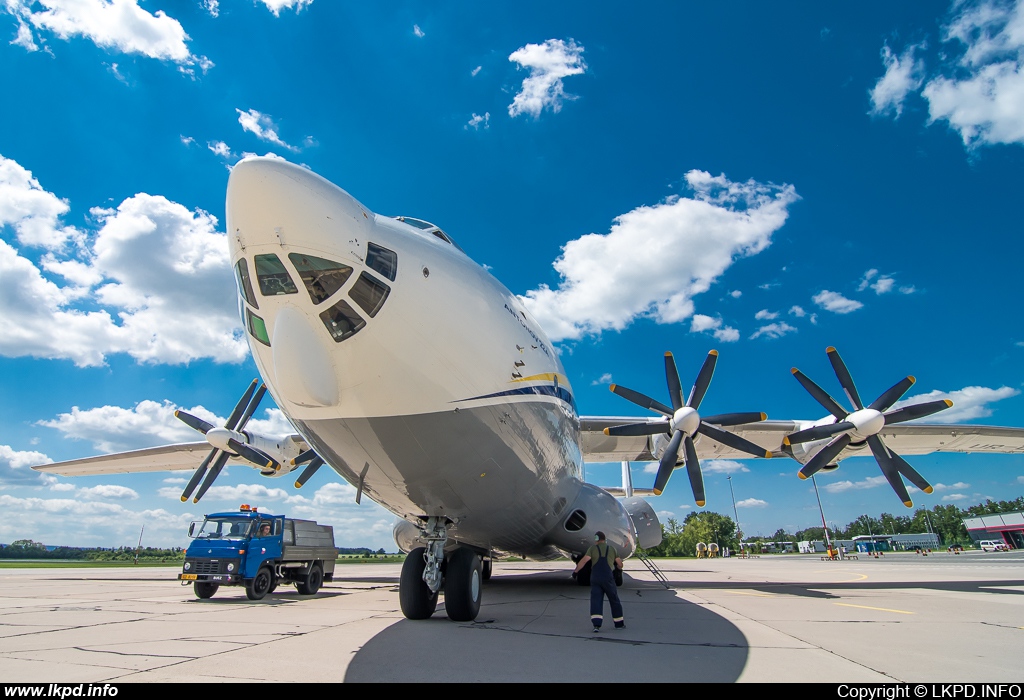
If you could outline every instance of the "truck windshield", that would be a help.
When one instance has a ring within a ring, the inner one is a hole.
[[[196,537],[198,539],[217,539],[221,538],[232,539],[246,538],[251,522],[250,518],[232,517],[218,517],[216,518],[207,518]]]

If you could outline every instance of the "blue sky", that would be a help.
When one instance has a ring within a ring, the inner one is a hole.
[[[663,351],[673,350],[687,388],[710,348],[722,353],[703,411],[760,410],[777,419],[818,418],[822,412],[788,372],[796,366],[836,396],[840,393],[824,349],[837,346],[865,397],[875,397],[908,373],[919,380],[908,396],[939,392],[957,403],[941,419],[1024,427],[1024,338],[1018,308],[1022,231],[1019,203],[1024,171],[1024,2],[910,3],[694,6],[672,3],[367,4],[290,0],[161,3],[140,0],[7,0],[0,8],[0,321],[0,502],[5,512],[0,541],[31,537],[54,545],[132,544],[145,523],[147,545],[183,544],[186,523],[207,511],[245,503],[334,523],[339,544],[392,548],[390,515],[373,504],[354,505],[353,489],[323,471],[302,490],[232,467],[198,506],[179,503],[183,473],[55,480],[38,476],[28,465],[196,438],[171,415],[174,407],[223,418],[256,372],[241,335],[223,231],[225,187],[230,167],[246,153],[275,154],[309,166],[381,213],[434,221],[530,306],[557,343],[584,415],[638,415],[638,410],[606,389],[612,380],[664,400]],[[794,461],[705,464],[709,509],[730,513],[730,473],[746,533],[809,527],[821,519]],[[1024,456],[929,455],[909,460],[937,486],[933,495],[913,494],[918,506],[1010,498],[1024,494]],[[872,460],[857,458],[818,480],[826,517],[841,525],[863,513],[904,512]],[[654,505],[665,516],[685,517],[694,500],[679,473]],[[256,417],[266,432],[288,430],[268,399]],[[591,465],[587,476],[601,484],[617,484],[619,465]],[[637,486],[654,479],[637,463]]]

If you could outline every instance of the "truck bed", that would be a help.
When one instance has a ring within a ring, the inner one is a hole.
[[[320,525],[312,521],[289,519],[285,519],[282,541],[282,562],[322,560],[325,574],[333,574],[337,557],[337,551],[334,544],[333,527],[326,525]]]

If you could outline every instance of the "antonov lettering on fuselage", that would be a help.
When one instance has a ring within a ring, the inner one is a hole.
[[[709,352],[689,393],[684,396],[672,354],[665,354],[668,403],[614,384],[611,390],[659,417],[579,417],[570,381],[542,328],[519,299],[470,258],[440,228],[419,219],[376,215],[340,188],[304,168],[273,158],[248,158],[233,167],[227,191],[227,233],[239,294],[240,314],[260,377],[245,392],[222,427],[178,410],[176,416],[204,435],[205,440],[35,467],[40,471],[68,476],[182,469],[194,470],[181,499],[199,501],[228,462],[252,465],[265,477],[280,477],[301,469],[294,485],[301,487],[324,463],[357,489],[357,501],[366,495],[398,516],[394,539],[407,556],[400,584],[401,609],[410,618],[430,617],[443,591],[449,618],[470,621],[480,611],[480,582],[490,576],[492,556],[514,554],[537,560],[582,555],[600,529],[624,558],[662,539],[657,515],[643,495],[660,495],[675,468],[684,466],[698,506],[705,501],[700,459],[790,456],[800,462],[803,478],[855,455],[873,453],[900,499],[910,503],[900,474],[927,492],[931,487],[898,455],[943,451],[1016,452],[1024,451],[1024,430],[897,423],[946,408],[934,402],[918,410],[888,410],[914,381],[908,377],[865,408],[837,352],[831,347],[828,355],[853,410],[848,411],[799,371],[797,378],[830,415],[819,421],[768,421],[763,413],[698,414],[719,355]],[[622,488],[604,489],[583,481],[583,462],[660,462],[653,490],[634,489],[625,465]],[[258,435],[245,427],[267,390],[297,431],[281,440]]]

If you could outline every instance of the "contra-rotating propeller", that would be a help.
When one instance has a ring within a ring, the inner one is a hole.
[[[257,390],[258,380],[254,379],[229,416],[223,428],[219,428],[182,410],[175,410],[175,416],[194,429],[204,434],[213,448],[191,477],[181,496],[181,502],[186,502],[202,479],[202,483],[192,502],[196,504],[213,484],[225,465],[229,457],[237,455],[257,466],[262,470],[276,470],[279,465],[275,460],[263,452],[237,440],[236,435],[241,432],[255,411],[266,392],[266,385],[261,385]]]
[[[653,490],[655,495],[661,495],[678,461],[681,447],[696,505],[703,508],[706,501],[702,475],[693,439],[697,432],[730,447],[758,457],[772,457],[771,452],[737,435],[721,429],[721,426],[732,426],[764,421],[767,416],[763,413],[732,413],[701,417],[698,410],[710,383],[718,357],[717,350],[710,350],[685,403],[672,352],[665,352],[665,370],[672,408],[640,393],[615,384],[610,385],[611,391],[637,405],[660,413],[667,417],[666,421],[638,423],[605,428],[604,433],[611,436],[629,436],[671,434],[671,439],[661,458]]]
[[[952,400],[941,400],[909,405],[893,411],[887,411],[917,380],[911,375],[898,382],[865,408],[848,370],[835,348],[830,346],[826,352],[841,386],[855,410],[849,413],[819,386],[794,367],[791,371],[794,376],[820,404],[836,418],[836,422],[804,429],[787,436],[783,441],[786,446],[829,438],[833,438],[799,470],[800,479],[806,479],[824,468],[844,450],[855,439],[866,440],[883,474],[897,495],[908,509],[913,505],[901,474],[927,494],[933,492],[931,485],[899,455],[889,449],[878,434],[884,426],[928,416],[952,406]]]

